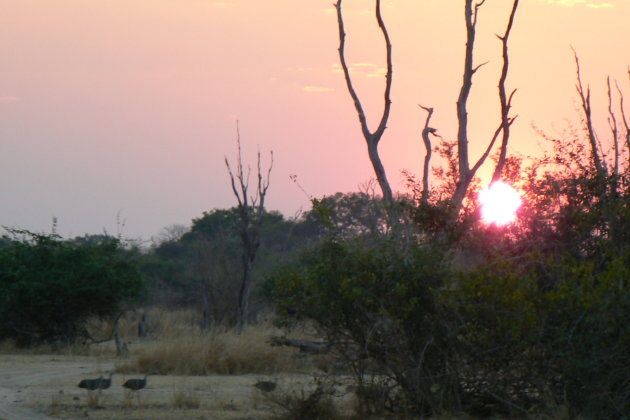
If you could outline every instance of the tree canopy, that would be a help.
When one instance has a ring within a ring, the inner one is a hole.
[[[56,235],[47,235],[15,230],[10,232],[12,236],[3,238],[8,244],[0,249],[0,314],[3,321],[0,330],[1,337],[14,337],[23,342],[33,342],[62,340],[72,342],[81,337],[86,338],[83,322],[89,317],[108,317],[114,315],[123,308],[124,303],[138,298],[144,292],[144,281],[139,266],[136,252],[124,248],[118,238],[104,237],[94,241],[65,241]]]

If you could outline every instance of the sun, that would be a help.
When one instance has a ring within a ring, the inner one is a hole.
[[[482,190],[479,194],[479,200],[481,204],[481,209],[482,219],[489,224],[494,224],[501,226],[511,223],[516,219],[516,213],[522,202],[521,195],[511,185],[498,181],[493,183],[486,189]]]

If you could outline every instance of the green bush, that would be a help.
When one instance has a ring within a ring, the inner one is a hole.
[[[543,256],[533,253],[514,258],[499,256],[488,259],[476,269],[455,273],[449,269],[449,259],[435,247],[406,242],[391,236],[371,236],[352,239],[331,238],[273,276],[267,286],[285,320],[293,316],[314,321],[328,343],[348,362],[358,386],[379,385],[388,392],[384,397],[384,407],[407,414],[424,415],[446,411],[462,411],[484,417],[496,415],[511,416],[542,412],[554,405],[567,407],[573,416],[592,418],[620,418],[630,411],[630,298],[630,255],[602,256],[598,262],[567,256]]]
[[[313,320],[331,346],[343,356],[361,385],[374,373],[394,385],[386,399],[391,400],[386,405],[397,410],[423,414],[439,411],[442,406],[457,404],[457,401],[447,401],[458,394],[451,388],[459,386],[447,360],[451,357],[447,343],[451,339],[434,300],[433,288],[443,287],[447,265],[445,256],[432,247],[420,245],[413,241],[399,241],[396,237],[387,235],[370,235],[348,240],[330,238],[306,254],[294,265],[286,267],[271,278],[270,292],[278,304],[279,312]]]
[[[553,355],[562,379],[556,388],[556,393],[563,392],[575,412],[597,418],[619,418],[630,413],[630,323],[630,253],[625,255],[615,256],[599,267],[591,261],[566,261],[562,268],[567,275],[561,279],[557,287],[546,296],[549,329],[547,335],[549,353]]]
[[[0,248],[0,317],[3,321],[0,327],[0,337],[13,337],[24,343],[61,340],[71,342],[86,335],[81,323],[90,316],[104,317],[112,315],[119,311],[124,301],[137,298],[144,291],[144,283],[138,267],[135,253],[123,248],[119,240],[108,237],[94,243],[81,244],[76,241],[62,241],[57,235],[44,235],[23,231],[12,231],[13,235],[7,246]]]
[[[538,255],[528,255],[514,262],[498,258],[471,272],[461,275],[456,289],[440,292],[439,300],[449,309],[445,311],[459,332],[453,346],[459,349],[458,369],[465,393],[469,398],[464,405],[466,411],[487,415],[499,412],[506,414],[525,413],[550,404],[567,405],[574,416],[580,415],[589,418],[620,418],[630,412],[630,327],[627,322],[630,317],[630,258],[626,255],[611,257],[596,264],[592,261],[570,257],[546,259]]]

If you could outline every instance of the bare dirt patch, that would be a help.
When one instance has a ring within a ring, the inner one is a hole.
[[[278,383],[275,393],[291,392],[297,389],[310,389],[313,385],[313,377],[303,374],[283,374],[277,377],[253,374],[243,375],[178,376],[172,375],[149,375],[146,388],[128,397],[122,385],[127,378],[143,377],[139,374],[114,374],[111,388],[98,392],[89,393],[77,386],[81,379],[99,377],[113,370],[117,362],[115,358],[81,356],[35,355],[0,355],[0,420],[42,420],[59,418],[66,419],[90,418],[106,420],[123,419],[143,419],[164,420],[209,418],[214,419],[259,419],[268,417],[272,412],[272,407],[261,391],[252,386],[259,380],[272,380]]]

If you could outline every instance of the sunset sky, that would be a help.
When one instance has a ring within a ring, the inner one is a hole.
[[[356,190],[373,176],[359,124],[339,67],[337,20],[330,0],[0,0],[0,225],[49,233],[53,217],[58,217],[58,232],[65,236],[118,231],[117,214],[124,223],[123,236],[148,239],[170,224],[187,224],[207,210],[236,205],[223,159],[236,157],[236,123],[239,119],[244,161],[254,164],[258,149],[266,166],[270,149],[275,158],[267,207],[290,216],[309,207],[308,197]],[[630,60],[630,0],[522,0],[510,43],[511,67],[507,88],[519,88],[512,105],[518,118],[513,127],[512,150],[526,154],[540,153],[542,141],[532,124],[554,135],[578,119],[572,46],[580,56],[584,82],[589,82],[604,140],[606,75],[619,81],[630,107],[630,84],[626,73]],[[394,46],[393,112],[379,150],[394,189],[403,191],[402,169],[419,174],[424,152],[419,133],[425,117],[417,103],[436,108],[433,125],[444,137],[456,136],[455,104],[461,81],[465,36],[463,0],[383,0],[383,14]],[[499,121],[496,86],[501,63],[500,43],[494,35],[504,31],[510,7],[508,0],[487,0],[479,15],[477,63],[490,62],[477,73],[470,104],[472,158],[477,158]],[[372,0],[344,0],[348,60],[373,128],[381,114],[384,79],[384,45],[375,22]],[[303,191],[289,177],[295,174]]]

